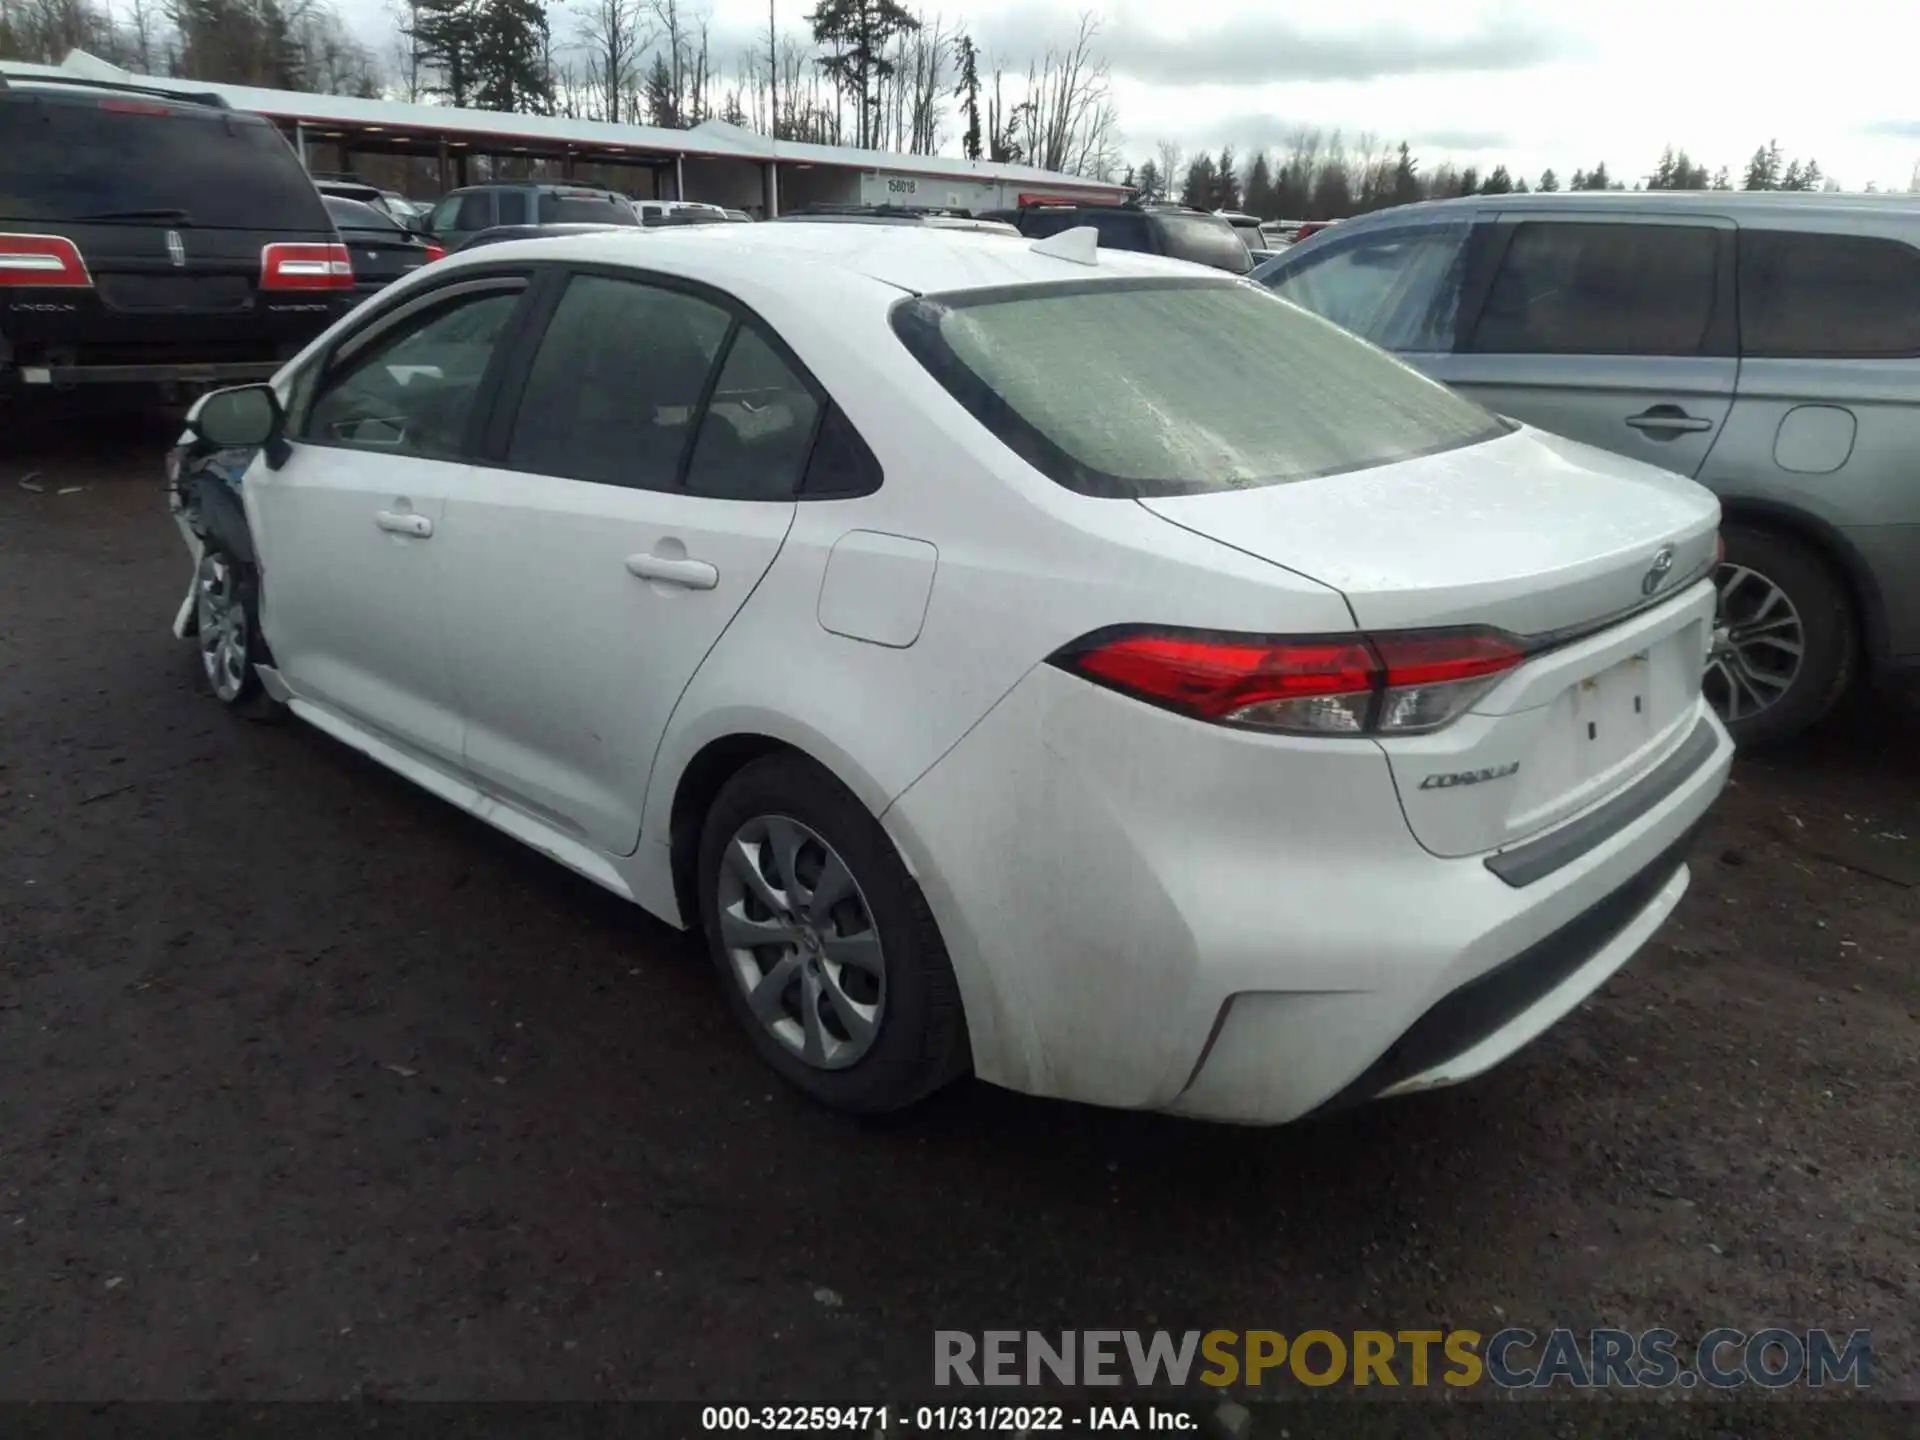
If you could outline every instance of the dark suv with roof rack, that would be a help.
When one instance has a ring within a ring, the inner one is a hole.
[[[481,232],[504,226],[546,226],[556,224],[587,224],[632,227],[641,225],[629,199],[612,191],[584,185],[527,182],[523,183],[494,183],[465,187],[448,192],[434,207],[427,220],[427,231],[452,250]]]
[[[352,264],[316,191],[292,149],[269,120],[231,111],[218,97],[35,73],[8,73],[0,66],[0,326],[0,389],[108,383],[203,385],[267,378],[354,301]]]
[[[1076,205],[1038,204],[1011,210],[984,211],[979,218],[1009,221],[1030,238],[1044,238],[1072,228],[1090,226],[1097,230],[1101,247],[1164,255],[1241,275],[1253,268],[1252,254],[1226,217],[1178,206],[1128,204],[1118,205]]]

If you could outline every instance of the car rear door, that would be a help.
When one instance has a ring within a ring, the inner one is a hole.
[[[541,303],[543,337],[505,389],[481,462],[463,476],[448,501],[442,554],[450,659],[466,719],[465,768],[491,793],[608,853],[632,853],[654,755],[673,709],[694,673],[773,562],[791,525],[819,408],[815,393],[760,325],[713,291],[627,272],[551,271]]]
[[[287,451],[277,466],[264,456],[249,469],[243,490],[260,557],[263,582],[262,624],[277,667],[295,694],[449,769],[459,766],[463,738],[442,618],[446,569],[441,529],[447,494],[467,469],[467,457],[484,428],[500,367],[529,283],[524,273],[465,274],[385,309],[333,345],[321,364],[291,386]]]
[[[1455,350],[1424,365],[1432,374],[1511,418],[1689,476],[1697,475],[1729,415],[1738,378],[1734,227],[1727,219],[1708,214],[1613,215],[1594,211],[1531,209],[1500,214],[1478,274],[1468,277]]]

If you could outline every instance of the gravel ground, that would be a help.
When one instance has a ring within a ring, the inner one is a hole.
[[[1277,1131],[1243,1131],[1045,1103],[969,1083],[891,1125],[856,1125],[818,1113],[768,1080],[685,939],[310,731],[233,723],[194,690],[190,652],[167,633],[188,572],[156,479],[166,422],[26,426],[15,415],[0,467],[0,1398],[925,1398],[935,1328],[1619,1326],[1872,1327],[1881,1392],[1920,1398],[1920,1146],[1914,1063],[1920,1050],[1920,726],[1893,703],[1864,704],[1797,749],[1744,761],[1702,845],[1678,920],[1578,1015],[1482,1082]]]

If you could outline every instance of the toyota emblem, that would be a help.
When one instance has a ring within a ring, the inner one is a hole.
[[[1665,546],[1657,553],[1641,582],[1641,589],[1643,596],[1652,596],[1665,582],[1673,566],[1675,555],[1673,546]]]

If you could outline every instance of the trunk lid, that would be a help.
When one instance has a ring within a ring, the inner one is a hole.
[[[1288,484],[1138,502],[1161,518],[1339,589],[1365,632],[1487,625],[1527,640],[1539,653],[1505,676],[1458,721],[1431,735],[1382,738],[1410,826],[1424,846],[1447,857],[1487,852],[1543,831],[1631,783],[1679,744],[1699,718],[1700,675],[1713,616],[1712,567],[1720,508],[1711,493],[1683,478],[1558,437],[1523,430],[1493,441],[1399,463]]]

